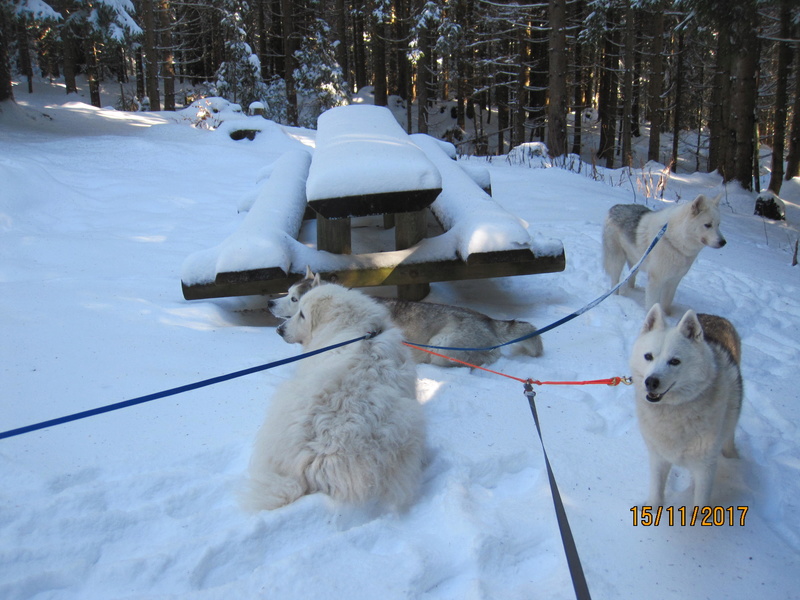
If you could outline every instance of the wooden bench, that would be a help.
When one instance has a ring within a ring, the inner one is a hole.
[[[219,246],[193,254],[185,261],[182,278],[185,299],[281,293],[304,275],[307,265],[325,279],[353,287],[397,285],[399,297],[417,300],[428,294],[430,282],[507,276],[562,271],[566,263],[561,242],[534,243],[523,222],[500,207],[453,158],[446,144],[425,135],[406,136],[388,109],[370,106],[355,106],[329,110],[320,117],[317,144],[311,161],[301,150],[282,156],[238,230]],[[352,254],[351,218],[376,214],[395,224],[394,250]],[[300,243],[297,239],[304,218],[316,218],[316,249]],[[432,212],[444,233],[425,239],[428,216]]]

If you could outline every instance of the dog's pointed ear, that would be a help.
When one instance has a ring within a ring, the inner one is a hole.
[[[645,319],[641,332],[643,334],[655,330],[660,330],[665,328],[665,316],[662,308],[660,304],[656,303],[649,311]]]
[[[710,203],[715,206],[719,206],[723,196],[722,192],[719,193],[719,194],[710,200]]]
[[[702,193],[696,197],[691,206],[691,210],[692,216],[697,216],[705,210],[708,200]]]
[[[678,329],[683,336],[692,341],[701,341],[703,338],[703,329],[694,310],[689,309],[683,316],[678,325]]]
[[[313,277],[312,288],[317,287],[322,284],[319,273],[313,275]]]
[[[305,277],[305,279],[314,279],[314,274],[309,265],[307,265]]]

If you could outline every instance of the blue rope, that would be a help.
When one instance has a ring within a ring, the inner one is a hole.
[[[364,336],[316,350],[297,356],[250,368],[160,392],[96,408],[54,419],[0,433],[0,440],[24,434],[38,430],[94,416],[186,392],[287,364],[369,338],[374,337],[375,333],[370,333]]]
[[[665,224],[654,238],[645,252],[638,262],[633,266],[628,274],[614,287],[582,308],[558,320],[531,333],[515,339],[493,346],[477,348],[450,347],[427,345],[408,342],[411,345],[417,347],[437,350],[460,351],[489,351],[520,342],[534,337],[556,328],[568,322],[592,309],[618,290],[621,286],[627,282],[633,274],[637,272],[643,262],[666,232],[667,224]]]
[[[367,335],[320,349],[294,357],[250,368],[156,393],[100,407],[0,433],[0,440],[117,410],[190,391],[287,364],[375,336],[374,332]],[[436,346],[410,343],[411,345],[423,348],[454,351],[490,351],[540,335],[557,327],[583,314],[597,305],[619,289],[639,268],[666,231],[666,223],[653,240],[641,258],[632,268],[625,278],[609,291],[577,311],[559,320],[522,337],[498,345],[482,348],[469,348]]]

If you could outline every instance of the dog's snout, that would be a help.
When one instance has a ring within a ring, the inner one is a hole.
[[[648,391],[652,392],[658,390],[660,386],[660,379],[655,376],[650,376],[645,379],[645,386]]]
[[[270,309],[274,308],[275,306],[276,305],[274,300],[269,300],[267,304],[267,307]]]
[[[721,238],[719,242],[719,248],[720,248],[724,247],[727,243],[726,239],[725,238]]]

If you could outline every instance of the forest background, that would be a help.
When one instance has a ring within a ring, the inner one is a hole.
[[[77,92],[76,76],[87,77],[92,104],[101,108],[100,82],[119,81],[120,94],[113,104],[120,110],[174,110],[206,96],[220,96],[282,124],[313,127],[321,111],[350,101],[356,92],[371,87],[374,104],[398,103],[404,107],[406,130],[428,133],[431,114],[450,110],[454,125],[441,134],[468,154],[503,154],[523,142],[544,141],[552,157],[586,154],[585,124],[599,125],[599,143],[591,151],[592,160],[609,168],[633,165],[632,143],[646,125],[649,129],[649,159],[676,167],[680,140],[696,146],[694,170],[719,171],[725,181],[738,181],[745,189],[759,191],[759,156],[765,147],[773,154],[769,190],[779,195],[782,181],[800,174],[800,2],[793,0],[557,0],[535,3],[476,0],[0,0],[0,103],[31,90],[35,76],[64,82],[66,94]],[[672,156],[660,156],[661,134],[672,134]]]

